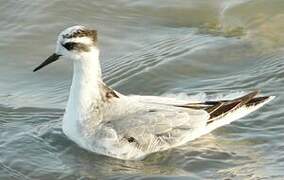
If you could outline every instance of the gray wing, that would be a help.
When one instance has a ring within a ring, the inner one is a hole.
[[[143,151],[155,151],[168,148],[182,142],[183,141],[190,137],[190,135],[201,128],[205,127],[207,121],[209,117],[208,113],[202,110],[195,110],[186,108],[172,107],[165,107],[156,107],[146,108],[127,115],[128,116],[123,116],[119,119],[113,120],[107,123],[109,127],[110,126],[116,131],[120,140],[130,143],[134,145],[138,148]]]

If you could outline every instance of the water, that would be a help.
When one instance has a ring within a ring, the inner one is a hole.
[[[169,0],[144,1],[116,0],[92,1],[88,0],[80,1],[71,0],[51,1],[37,0],[8,1],[0,0],[0,15],[0,170],[0,179],[118,179],[272,179],[284,179],[284,119],[283,97],[284,87],[284,20],[284,0],[206,0],[202,1],[192,0],[178,0],[174,2]],[[64,61],[55,63],[38,73],[32,73],[33,69],[53,52],[57,34],[65,28],[76,24],[83,24],[98,29],[104,77],[107,83],[118,90],[128,94],[137,94],[178,96],[182,98],[197,99],[217,99],[223,97],[236,96],[254,89],[261,89],[263,95],[277,95],[276,99],[260,110],[246,117],[186,145],[163,152],[153,154],[141,161],[123,161],[88,152],[78,147],[64,136],[60,127],[72,75],[72,66]]]

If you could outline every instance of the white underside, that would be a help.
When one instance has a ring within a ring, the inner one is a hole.
[[[275,97],[271,97],[264,102],[255,106],[247,107],[242,107],[209,124],[210,125],[205,125],[208,118],[204,119],[204,123],[201,123],[201,125],[196,125],[196,129],[194,129],[187,133],[185,137],[181,138],[178,142],[171,145],[155,149],[150,147],[148,151],[143,151],[139,149],[134,148],[128,144],[123,144],[117,145],[121,137],[112,129],[107,129],[104,127],[97,127],[96,130],[92,128],[90,129],[84,129],[79,128],[82,124],[80,125],[81,122],[74,118],[72,112],[66,113],[64,117],[63,124],[63,130],[66,135],[73,141],[83,148],[93,152],[110,156],[121,159],[133,160],[138,159],[142,159],[148,154],[155,152],[164,150],[184,144],[212,131],[217,128],[223,126],[243,117],[252,112],[258,109],[273,99]],[[152,98],[148,97],[143,98],[143,96],[124,97],[129,101],[130,100],[129,104],[116,104],[112,107],[117,109],[109,112],[120,114],[115,111],[125,111],[124,107],[125,108],[131,109],[131,99],[132,97],[136,101],[141,99],[156,104],[159,97]],[[108,133],[105,138],[101,138],[102,135],[96,136],[101,131],[103,135],[107,130]],[[132,121],[139,121],[136,118],[127,122],[127,126]],[[165,99],[161,97],[161,101],[157,103],[165,103]],[[96,135],[93,135],[90,131],[96,131]],[[86,126],[92,126],[94,125],[83,124]],[[155,142],[153,142],[151,146],[155,146]],[[154,98],[156,102],[152,102]],[[196,119],[196,121],[200,121],[200,119]],[[124,123],[123,121],[120,123]]]

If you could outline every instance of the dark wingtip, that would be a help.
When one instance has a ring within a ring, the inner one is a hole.
[[[261,97],[257,97],[252,99],[245,104],[247,107],[251,106],[255,106],[259,104],[263,103],[268,100],[271,100],[275,98],[275,96],[263,96]]]

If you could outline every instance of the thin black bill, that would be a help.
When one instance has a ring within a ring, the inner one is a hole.
[[[46,59],[46,60],[33,70],[34,73],[36,71],[51,63],[56,61],[57,60],[58,60],[61,55],[59,55],[55,53],[53,54]]]

